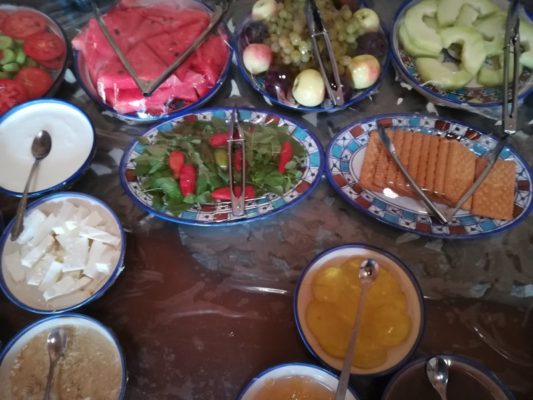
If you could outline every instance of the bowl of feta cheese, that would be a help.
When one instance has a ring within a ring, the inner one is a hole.
[[[0,288],[11,302],[28,311],[43,314],[61,313],[80,307],[100,297],[115,281],[123,269],[125,249],[125,236],[120,220],[111,208],[101,200],[88,194],[72,192],[60,192],[39,199],[29,205],[25,215],[23,231],[16,241],[12,241],[10,236],[14,223],[14,219],[9,223],[0,238]]]

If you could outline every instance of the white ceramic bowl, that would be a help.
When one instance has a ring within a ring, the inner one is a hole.
[[[253,378],[241,391],[236,400],[253,400],[259,391],[267,381],[275,379],[284,378],[291,376],[299,376],[312,378],[323,385],[331,389],[334,393],[338,384],[338,377],[326,370],[317,366],[309,364],[295,363],[280,364],[263,371]],[[346,396],[346,400],[358,400],[359,398],[352,389],[348,388]]]
[[[33,323],[23,329],[9,341],[0,353],[0,398],[5,399],[11,398],[11,384],[10,375],[15,363],[16,358],[23,349],[35,336],[61,326],[72,326],[76,328],[91,330],[105,339],[112,347],[120,364],[121,385],[118,399],[123,399],[127,381],[125,359],[121,347],[112,332],[98,321],[86,316],[78,314],[64,314],[62,315],[48,317]]]
[[[424,326],[424,306],[423,297],[419,286],[414,276],[400,260],[384,250],[366,244],[347,244],[327,250],[316,257],[303,271],[297,284],[294,299],[294,309],[295,319],[298,331],[308,350],[323,363],[339,371],[342,369],[343,359],[331,356],[322,349],[317,339],[311,332],[307,323],[306,314],[307,306],[313,298],[311,283],[315,275],[324,265],[333,260],[338,260],[340,264],[346,259],[356,256],[375,259],[379,263],[381,268],[386,268],[389,273],[395,277],[407,299],[407,311],[411,319],[411,329],[407,338],[401,345],[388,349],[386,362],[378,367],[367,369],[352,367],[351,373],[357,375],[382,375],[390,372],[405,362],[412,354],[416,348],[422,335]]]
[[[22,247],[19,243],[10,240],[10,234],[14,224],[14,219],[10,222],[0,238],[0,288],[13,303],[26,310],[37,313],[60,313],[80,307],[100,297],[114,282],[122,271],[125,251],[125,235],[118,217],[105,203],[98,199],[86,194],[71,192],[63,192],[54,194],[40,199],[30,204],[26,213],[26,218],[37,209],[47,213],[58,209],[62,203],[68,201],[75,205],[81,205],[90,210],[96,210],[103,219],[106,231],[120,239],[110,263],[110,274],[101,280],[95,280],[82,289],[74,292],[45,301],[42,291],[36,286],[30,286],[25,279],[19,282],[14,280],[11,273],[7,269],[7,256],[15,252]]]
[[[93,125],[85,113],[75,106],[63,101],[51,99],[41,99],[24,103],[10,110],[0,118],[0,191],[13,196],[20,197],[22,193],[34,159],[31,152],[31,145],[36,134],[41,130],[48,131],[52,139],[52,147],[49,155],[41,161],[30,187],[30,196],[36,196],[58,189],[67,185],[80,176],[88,167],[95,151],[95,133]]]

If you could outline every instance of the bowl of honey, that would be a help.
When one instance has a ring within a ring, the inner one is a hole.
[[[331,372],[323,368],[310,364],[293,362],[295,363],[280,364],[263,371],[250,380],[241,391],[236,400],[272,400],[295,399],[330,400],[334,397],[338,382],[338,377]],[[345,398],[347,400],[359,400],[360,398],[349,386]]]
[[[360,329],[358,333],[351,374],[364,376],[385,375],[397,369],[411,357],[417,347],[423,332],[425,309],[422,293],[419,285],[409,268],[396,257],[382,249],[364,244],[347,244],[324,251],[312,260],[302,273],[296,287],[294,298],[294,312],[296,324],[299,334],[308,350],[318,359],[330,368],[341,371],[355,318],[361,291],[358,274],[362,262],[367,259],[373,259],[379,263],[379,272],[376,279],[368,290],[362,311]]]

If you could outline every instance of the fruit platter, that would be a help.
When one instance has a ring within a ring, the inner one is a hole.
[[[228,71],[232,50],[228,43],[228,33],[224,25],[220,25],[170,77],[150,96],[144,96],[100,29],[96,20],[92,18],[84,29],[73,39],[74,65],[77,78],[84,90],[104,109],[113,115],[125,120],[145,122],[176,116],[202,104],[215,94],[222,84]],[[209,24],[212,12],[203,3],[190,0],[177,0],[170,2],[145,2],[140,1],[121,1],[107,12],[103,19],[111,34],[140,79],[154,80],[187,49]]]
[[[325,85],[334,83],[325,82],[319,70],[305,16],[306,0],[257,0],[254,4],[250,15],[243,23],[239,30],[236,46],[238,63],[241,72],[246,79],[268,102],[303,111],[330,111],[347,107],[369,96],[378,86],[381,81],[383,71],[388,64],[389,45],[376,11],[363,6],[359,7],[355,2],[339,2],[331,0],[316,1],[331,41],[340,78],[344,102],[343,106],[337,106],[328,98]],[[324,47],[319,44],[322,59]],[[331,65],[326,65],[327,70],[331,72]]]
[[[465,107],[482,112],[493,110],[493,115],[497,115],[501,102],[503,79],[503,59],[507,1],[486,0],[478,1],[461,0],[450,2],[438,0],[409,1],[398,11],[391,34],[394,64],[403,79],[421,93],[437,104],[453,107]],[[520,26],[520,43],[523,49],[520,58],[519,99],[522,101],[533,89],[533,54],[531,43],[533,43],[533,23],[522,8]]]
[[[68,54],[66,37],[63,31],[55,21],[41,12],[32,8],[7,5],[0,5],[0,115],[3,114],[14,106],[28,100],[51,95],[58,89],[65,71]]]

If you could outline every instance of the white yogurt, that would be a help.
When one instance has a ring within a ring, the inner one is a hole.
[[[40,163],[30,187],[30,192],[42,191],[57,185],[71,178],[84,164],[90,155],[94,142],[94,130],[89,120],[81,111],[67,103],[43,100],[34,102],[7,116],[0,124],[0,187],[13,192],[22,192],[27,178],[34,160],[31,151],[32,140],[41,129],[49,132],[52,138],[52,146],[50,154]]]

